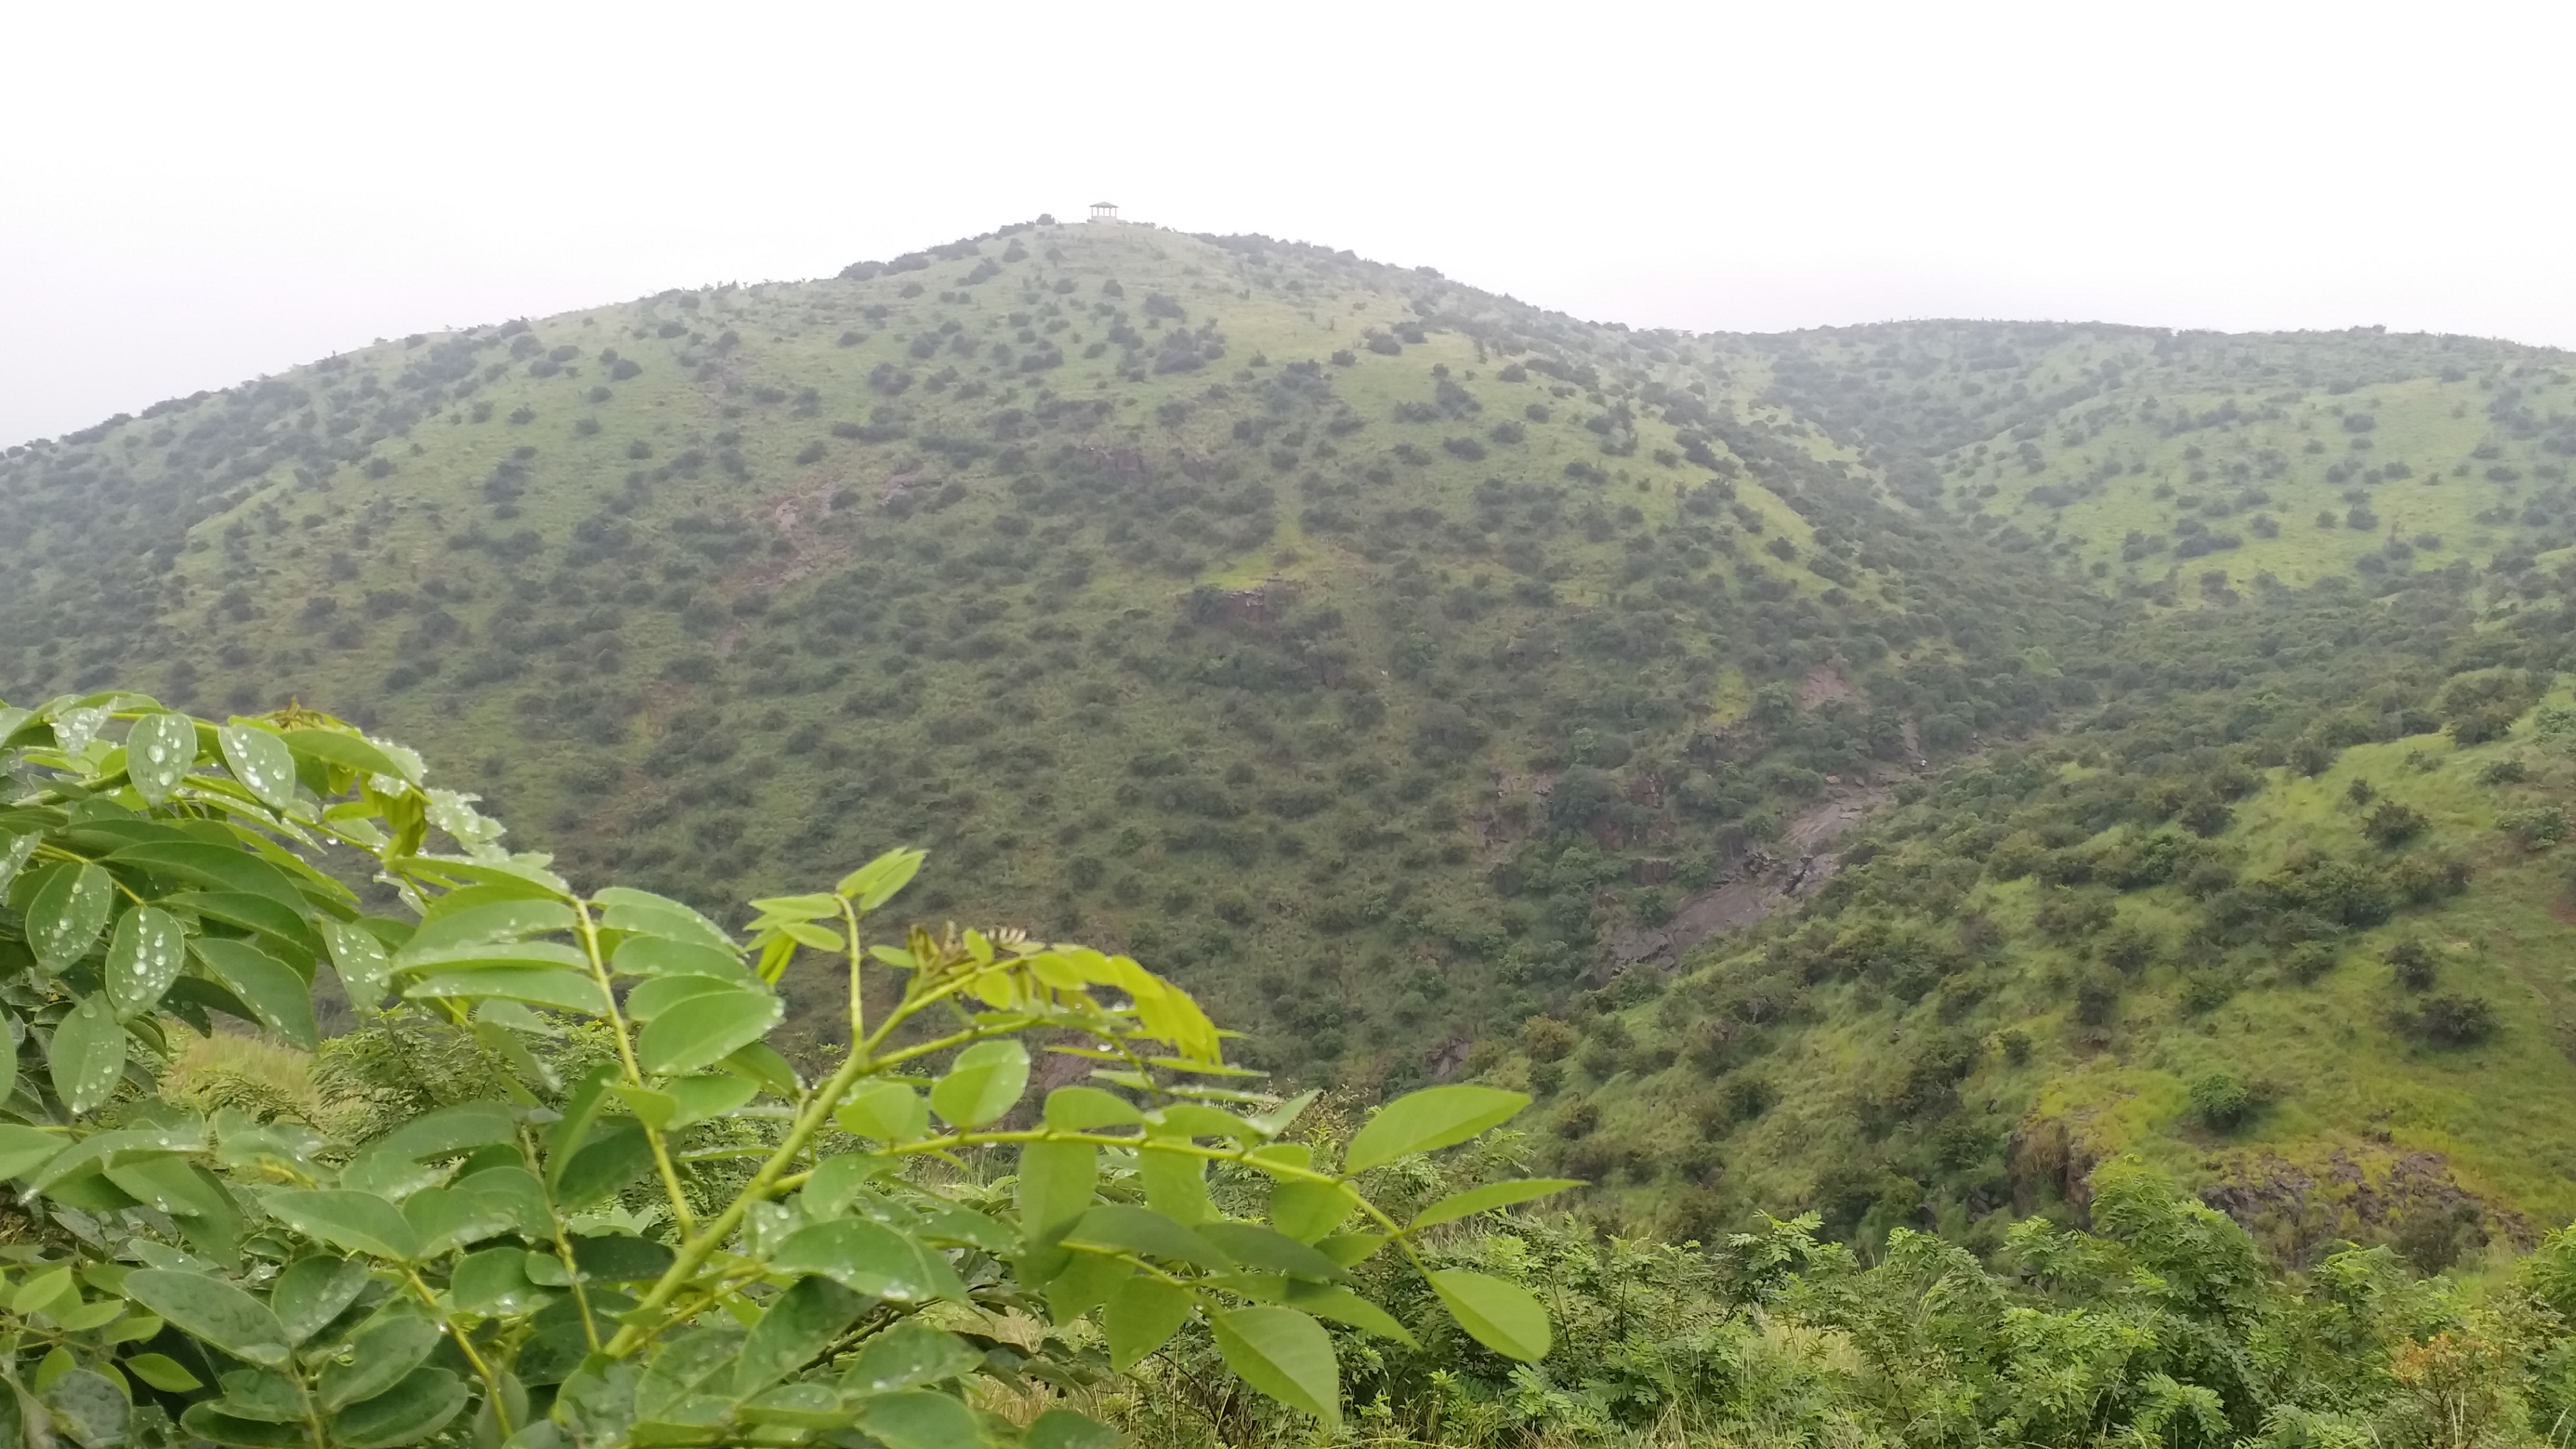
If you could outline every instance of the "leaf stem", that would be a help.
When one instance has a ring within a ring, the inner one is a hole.
[[[605,1017],[611,1028],[626,1083],[644,1091],[646,1085],[629,1039],[626,1022],[618,1006],[607,968],[601,953],[597,926],[591,915],[588,902],[576,897],[573,902],[576,915],[576,928],[587,963],[601,995]],[[638,1115],[678,1226],[685,1235],[694,1231],[695,1219],[676,1173],[663,1133]]]
[[[874,1066],[863,1043],[854,1042],[848,1056],[832,1077],[812,1092],[787,1134],[733,1201],[702,1227],[686,1234],[673,1263],[602,1351],[612,1358],[628,1356],[651,1336],[638,1325],[667,1309],[693,1274],[740,1223],[751,1204],[786,1189],[783,1184],[798,1156],[851,1086]],[[856,929],[851,934],[853,953],[858,950]]]
[[[439,1309],[435,1295],[414,1270],[407,1267],[403,1270],[409,1284],[444,1328],[485,1385],[501,1435],[505,1440],[515,1432],[496,1374],[472,1343],[469,1335],[458,1327]]]

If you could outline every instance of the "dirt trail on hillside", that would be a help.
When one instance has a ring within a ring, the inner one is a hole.
[[[1894,794],[1889,786],[1876,785],[1815,803],[1792,820],[1771,850],[1756,849],[1724,869],[1716,883],[1692,896],[1662,927],[1633,932],[1613,942],[1608,963],[1613,970],[1650,960],[1669,968],[1700,943],[1716,935],[1754,924],[1819,888],[1838,868],[1838,857],[1825,848],[1831,841],[1887,804]]]

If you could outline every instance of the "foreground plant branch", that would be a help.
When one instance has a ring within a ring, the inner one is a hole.
[[[1097,1426],[1056,1408],[1019,1430],[972,1407],[959,1388],[994,1373],[1078,1385],[1101,1371],[1070,1344],[1098,1340],[1118,1373],[1186,1331],[1204,1334],[1249,1388],[1337,1426],[1343,1399],[1330,1321],[1405,1343],[1416,1328],[1350,1288],[1352,1268],[1393,1242],[1465,1333],[1511,1359],[1544,1355],[1550,1330],[1536,1298],[1503,1278],[1428,1265],[1410,1239],[1418,1229],[1555,1192],[1563,1182],[1487,1184],[1398,1222],[1355,1181],[1370,1169],[1465,1142],[1514,1116],[1527,1098],[1479,1086],[1439,1086],[1390,1103],[1331,1164],[1291,1137],[1312,1097],[1281,1102],[1223,1059],[1222,1034],[1183,991],[1124,956],[953,927],[868,942],[869,924],[922,867],[920,851],[891,851],[814,894],[760,899],[740,934],[676,900],[623,886],[578,892],[538,855],[510,854],[470,798],[431,787],[418,756],[309,711],[214,724],[120,693],[0,710],[0,760],[18,783],[0,811],[0,885],[23,930],[0,943],[6,1007],[23,1029],[0,1160],[48,1246],[11,1273],[0,1365],[83,1445],[184,1436],[226,1444],[390,1449],[474,1421],[480,1441],[517,1446],[784,1442],[858,1431],[891,1446],[1096,1443]],[[389,1033],[466,1032],[493,1067],[488,1099],[446,1106],[358,1142],[155,1098],[150,1065],[220,1012],[310,1050],[318,1043],[309,993],[327,966],[355,1007]],[[769,1041],[786,1015],[776,984],[800,951],[847,970],[850,1046],[810,1085]],[[968,1150],[1016,1159],[1000,1193],[941,1191],[917,1172]],[[1033,1035],[1096,1064],[1088,1080],[1027,1101]],[[355,860],[403,903],[379,915],[341,882]],[[581,1021],[609,1059],[571,1072],[557,1037]],[[759,1166],[714,1199],[701,1167],[747,1151]],[[1268,1185],[1220,1209],[1211,1162]],[[993,1326],[1037,1313],[1052,1333],[1034,1346]],[[632,1209],[657,1198],[671,1234],[658,1238]],[[872,1023],[865,1002],[880,979],[896,1000]],[[762,1100],[784,1124],[758,1140]],[[721,1122],[734,1140],[691,1154]]]

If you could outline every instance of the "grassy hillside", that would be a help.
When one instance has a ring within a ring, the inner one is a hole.
[[[2447,635],[2392,607],[2372,617],[2336,596],[2280,599],[2197,631],[2204,678],[2150,705],[2116,705],[2038,747],[1993,752],[1879,817],[1805,914],[1711,946],[1673,976],[1621,977],[1485,1063],[1491,1077],[1550,1095],[1549,1151],[1566,1170],[1616,1184],[1629,1209],[1706,1239],[1770,1203],[1811,1205],[1843,1236],[1926,1222],[1991,1247],[2013,1216],[2083,1205],[2095,1163],[2142,1155],[2240,1217],[2283,1257],[2304,1263],[2344,1242],[2391,1243],[2430,1272],[2576,1217],[2576,1143],[2563,1124],[2576,1091],[2576,981],[2569,971],[2576,877],[2560,847],[2576,805],[2576,707],[2549,670],[2477,666],[2520,651],[2563,660],[2575,571],[2560,571],[2554,608],[2526,634]]]
[[[1638,1210],[1711,1231],[1751,1206],[1815,1203],[1846,1233],[1920,1219],[1973,1229],[2081,1192],[2085,1163],[2133,1146],[2234,1193],[2293,1250],[2333,1232],[2405,1235],[2431,1256],[2570,1211],[2554,1181],[2567,1082],[2546,913],[2561,881],[2551,856],[2491,827],[2562,799],[2566,766],[2535,737],[2566,643],[2575,409],[2563,355],[2471,339],[2345,334],[2225,337],[2094,326],[1916,323],[1760,337],[1631,332],[1305,245],[1042,221],[806,283],[678,292],[560,317],[405,339],[28,447],[0,459],[0,691],[11,698],[135,681],[199,709],[264,710],[301,698],[418,742],[580,878],[602,870],[708,902],[805,878],[903,841],[935,849],[923,907],[1133,947],[1253,1031],[1248,1056],[1297,1078],[1383,1086],[1463,1067],[1551,1094],[1551,1150]],[[2493,1013],[2477,1040],[2426,1037],[2424,1002],[2476,995]],[[2328,864],[2389,897],[2388,914],[2313,896]],[[2427,822],[2393,847],[2354,835],[2385,800]],[[2389,948],[2422,941],[2436,984],[2390,987]],[[506,762],[453,747],[470,727],[524,738]],[[2429,733],[2521,714],[2503,745]]]
[[[1780,393],[1899,469],[1924,497],[1936,492],[2004,548],[2043,554],[2080,580],[2169,606],[2276,584],[2298,587],[2357,572],[2372,586],[2411,571],[2484,564],[2530,531],[2541,549],[2576,538],[2576,500],[2566,488],[2568,460],[2576,455],[2576,384],[2562,355],[2475,338],[2385,336],[2374,329],[2273,338],[2171,333],[2137,328],[1918,324],[1764,338]]]
[[[1844,447],[1761,406],[1742,367],[1687,339],[1599,328],[1319,249],[1119,227],[1033,225],[804,285],[669,294],[621,307],[381,346],[227,393],[170,403],[7,460],[0,491],[20,519],[0,662],[14,694],[140,677],[179,701],[246,711],[301,698],[440,747],[467,726],[521,731],[530,751],[467,781],[576,869],[614,867],[707,899],[915,840],[938,849],[933,910],[1016,912],[1029,926],[1129,944],[1194,980],[1278,1062],[1419,1073],[1442,1045],[1539,1009],[1594,967],[1599,940],[1653,919],[1822,780],[1909,755],[1896,711],[1854,709],[1714,733],[1821,668],[1860,680],[1934,668],[1971,711],[2031,724],[2048,701],[1993,696],[1953,662],[2008,655],[2063,623],[2012,592],[2024,570],[1893,505]],[[1571,831],[1593,842],[1573,863],[1495,884],[1498,863]],[[1936,581],[1970,571],[1993,586],[1966,602]]]

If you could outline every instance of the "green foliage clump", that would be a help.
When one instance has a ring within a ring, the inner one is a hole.
[[[899,1445],[1100,1443],[1104,1430],[1075,1410],[1042,1402],[1017,1421],[986,1407],[1032,1381],[1080,1392],[1193,1330],[1242,1386],[1335,1427],[1345,1400],[1329,1320],[1404,1344],[1418,1331],[1344,1284],[1382,1252],[1414,1265],[1427,1300],[1484,1353],[1535,1362],[1552,1338],[1541,1301],[1505,1276],[1423,1256],[1418,1233],[1572,1185],[1505,1178],[1389,1212],[1359,1180],[1481,1136],[1529,1101],[1484,1085],[1435,1086],[1390,1100],[1323,1160],[1289,1135],[1316,1099],[1257,1094],[1193,999],[1127,957],[975,930],[868,932],[922,865],[921,851],[886,852],[824,891],[755,900],[746,940],[673,898],[623,885],[579,891],[400,747],[305,710],[215,724],[111,692],[0,710],[0,761],[18,788],[0,815],[0,964],[12,1036],[0,1154],[19,1187],[0,1348],[25,1431],[93,1447],[190,1442],[382,1449],[446,1436],[525,1446],[794,1442],[816,1431]],[[843,1034],[794,1062],[773,1043],[798,970],[838,969]],[[324,1047],[312,1001],[332,981],[368,1026]],[[1090,1074],[1031,1095],[1033,1043]],[[218,1047],[211,1012],[272,1039]]]

